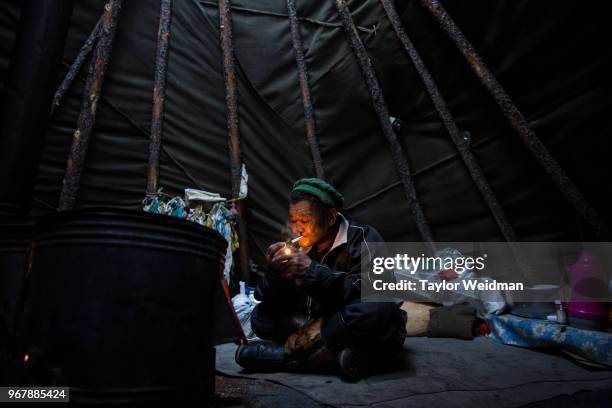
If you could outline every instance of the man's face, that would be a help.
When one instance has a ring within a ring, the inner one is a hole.
[[[319,212],[315,204],[309,201],[303,200],[290,204],[289,211],[292,232],[296,237],[303,236],[299,242],[300,246],[306,248],[311,247],[319,242],[326,237],[329,228],[326,222],[327,217]]]

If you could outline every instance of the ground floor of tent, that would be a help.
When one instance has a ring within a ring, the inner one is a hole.
[[[471,341],[441,338],[414,337],[406,340],[403,353],[398,359],[398,364],[388,372],[378,374],[354,383],[345,382],[337,376],[329,374],[312,374],[280,373],[250,374],[245,372],[234,361],[235,344],[217,346],[217,395],[220,406],[257,406],[274,407],[289,406],[312,407],[352,407],[361,406],[384,407],[469,407],[474,406],[529,407],[602,406],[612,398],[612,371],[580,364],[559,352],[538,350],[499,344],[486,337],[478,337]]]

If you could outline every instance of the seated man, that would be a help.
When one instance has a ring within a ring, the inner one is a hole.
[[[368,254],[367,263],[374,257],[367,242],[383,242],[382,238],[374,228],[347,220],[342,214],[343,197],[332,185],[318,178],[297,180],[290,197],[291,228],[294,235],[303,237],[299,240],[300,249],[292,248],[282,241],[271,245],[266,254],[269,270],[258,286],[255,297],[262,302],[252,312],[251,325],[256,335],[265,341],[240,346],[235,354],[237,363],[251,371],[307,370],[312,371],[337,363],[343,375],[355,381],[371,372],[376,362],[388,361],[402,350],[405,334],[405,314],[395,302],[361,302],[361,252],[363,243]]]

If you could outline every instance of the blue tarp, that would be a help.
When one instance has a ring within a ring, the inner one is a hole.
[[[533,348],[555,347],[563,349],[586,358],[597,363],[612,367],[612,333],[584,330],[562,325],[544,320],[524,318],[512,315],[502,315],[500,316],[492,316],[487,319],[491,332],[489,337],[498,342],[504,344]]]

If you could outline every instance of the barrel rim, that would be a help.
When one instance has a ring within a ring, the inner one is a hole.
[[[59,224],[71,221],[77,221],[81,218],[108,217],[109,219],[113,218],[122,217],[136,221],[151,221],[156,224],[165,225],[167,227],[176,227],[187,228],[198,234],[205,234],[227,245],[225,238],[217,231],[213,229],[185,219],[167,215],[151,213],[129,209],[112,207],[89,207],[66,211],[60,211],[43,215],[37,218],[35,226],[34,236],[38,235],[40,230]]]
[[[0,223],[0,237],[6,232],[16,232],[22,234],[19,236],[32,235],[35,227],[35,222],[30,222],[18,223],[13,222],[9,223]]]

